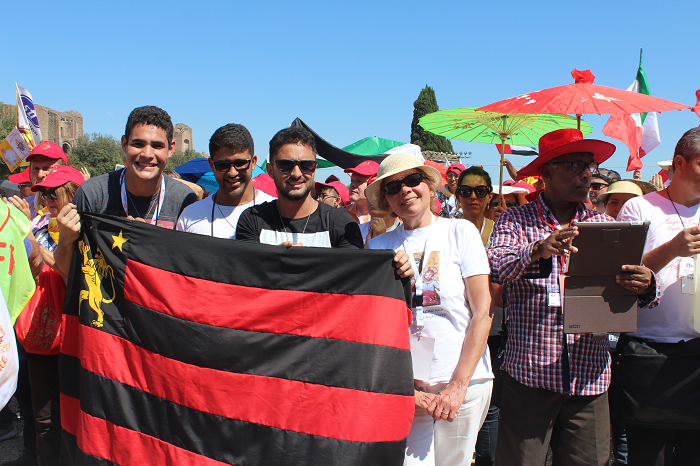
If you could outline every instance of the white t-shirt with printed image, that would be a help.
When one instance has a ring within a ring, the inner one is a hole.
[[[655,274],[660,286],[661,297],[659,305],[651,309],[638,309],[637,330],[631,335],[657,342],[672,343],[699,337],[700,335],[694,328],[693,303],[694,296],[692,292],[694,288],[693,280],[679,278],[679,270],[682,258],[677,257]],[[618,216],[618,221],[651,221],[644,252],[645,254],[671,240],[682,230],[699,224],[700,204],[689,208],[677,203],[674,203],[655,192],[646,195],[633,198],[625,203]]]
[[[464,278],[477,275],[488,275],[490,271],[488,260],[478,231],[471,222],[464,220],[439,218],[431,226],[405,231],[403,224],[395,229],[369,241],[369,249],[384,249],[403,250],[415,259],[412,263],[414,274],[418,274],[418,263],[425,252],[422,266],[424,317],[422,335],[434,338],[435,342],[430,378],[429,385],[449,382],[459,361],[465,336],[473,316],[467,298]],[[475,369],[472,380],[493,378],[487,346]],[[414,320],[410,331],[416,333],[414,309]]]

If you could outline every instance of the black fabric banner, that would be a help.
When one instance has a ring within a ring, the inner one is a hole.
[[[388,154],[372,155],[365,156],[348,152],[333,145],[322,138],[300,119],[296,118],[289,127],[301,127],[312,133],[315,139],[317,154],[327,160],[344,169],[350,168],[354,168],[362,162],[368,160],[372,160],[380,163]]]
[[[258,245],[179,232],[107,216],[81,213],[82,231],[73,260],[64,307],[61,371],[62,462],[67,465],[227,464],[244,465],[401,465],[414,411],[412,370],[407,327],[411,318],[405,299],[409,284],[395,277],[392,251],[366,251]]]

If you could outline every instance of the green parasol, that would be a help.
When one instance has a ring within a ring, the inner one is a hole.
[[[511,114],[476,111],[476,107],[469,107],[437,111],[424,116],[419,120],[419,124],[426,130],[438,135],[453,139],[491,144],[501,144],[500,176],[499,181],[499,192],[502,192],[503,178],[504,144],[515,145],[532,145],[537,146],[541,136],[552,131],[565,128],[577,128],[577,119],[566,115],[546,114]],[[591,133],[592,127],[585,122],[581,122],[580,129],[585,136]]]
[[[360,155],[378,155],[386,153],[389,149],[407,144],[402,142],[380,138],[375,136],[373,137],[367,137],[360,140],[343,148],[345,151]]]

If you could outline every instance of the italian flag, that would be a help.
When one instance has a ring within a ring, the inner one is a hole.
[[[627,172],[643,168],[641,158],[660,144],[660,135],[657,116],[656,112],[650,112],[627,115],[612,115],[602,130],[607,136],[623,141],[628,147],[631,154],[628,161]],[[642,63],[642,50],[640,50],[640,62],[635,81],[627,90],[651,96]]]

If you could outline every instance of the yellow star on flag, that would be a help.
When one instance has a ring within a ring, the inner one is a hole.
[[[123,251],[122,246],[128,239],[123,237],[122,235],[122,231],[121,229],[118,236],[111,235],[114,241],[112,248],[113,249],[117,246],[122,253]]]

